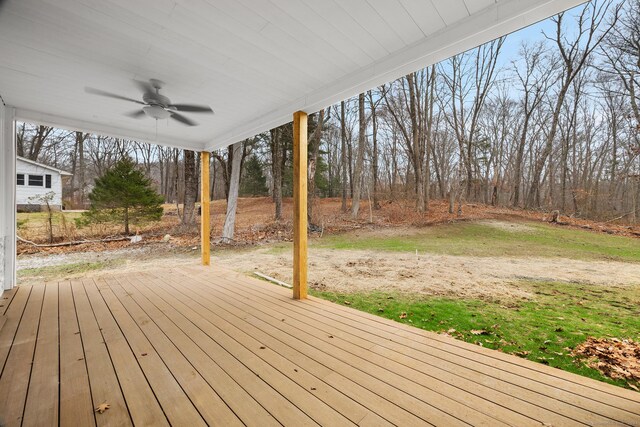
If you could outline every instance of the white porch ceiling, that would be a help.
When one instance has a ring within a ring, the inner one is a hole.
[[[313,112],[354,95],[582,3],[581,0],[0,0],[0,94],[6,104],[16,107],[18,119],[197,150],[219,148],[290,121],[294,110]],[[88,86],[138,99],[142,96],[131,81],[154,78],[165,81],[163,93],[175,103],[209,104],[216,112],[214,116],[190,114],[201,126],[187,127],[175,121],[160,121],[131,119],[122,114],[137,109],[135,104],[88,94],[83,89]]]

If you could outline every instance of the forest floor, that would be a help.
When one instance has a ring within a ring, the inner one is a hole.
[[[634,237],[639,228],[561,217],[562,225],[546,223],[544,213],[519,211],[473,204],[464,206],[462,216],[448,214],[446,201],[433,202],[427,215],[414,214],[411,204],[388,204],[371,216],[366,203],[358,222],[340,212],[340,200],[328,200],[315,210],[323,231],[312,235],[309,246],[309,281],[311,294],[379,315],[581,374],[634,389],[640,385],[640,371],[624,367],[640,365],[640,238]],[[37,248],[23,244],[18,259],[18,276],[21,283],[39,283],[73,277],[155,268],[159,265],[195,264],[199,261],[198,232],[176,227],[177,217],[169,211],[164,226],[142,230],[142,243],[117,242],[56,248]],[[289,215],[278,225],[272,221],[272,205],[268,199],[242,199],[238,215],[238,241],[231,245],[214,244],[212,264],[220,264],[247,274],[259,272],[290,283],[292,270]],[[224,204],[214,202],[214,236],[219,234],[223,218]],[[592,356],[601,348],[619,350],[601,360]],[[283,211],[292,211],[288,200]]]

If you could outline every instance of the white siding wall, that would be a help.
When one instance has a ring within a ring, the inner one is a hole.
[[[17,185],[16,194],[16,204],[43,204],[28,198],[39,195],[43,195],[52,191],[56,194],[54,198],[50,203],[56,206],[62,206],[62,183],[60,173],[55,171],[25,162],[17,158],[16,167],[16,174],[24,174],[24,185]],[[29,174],[43,176],[43,186],[29,186]],[[45,187],[46,180],[45,176],[48,174],[51,175],[51,189]]]

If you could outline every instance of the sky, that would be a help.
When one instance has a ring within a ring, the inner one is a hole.
[[[520,47],[524,41],[535,42],[544,40],[543,31],[552,37],[555,31],[555,25],[550,18],[537,23],[508,35],[502,49],[501,55],[499,59],[501,65],[508,66],[514,58],[516,58]],[[580,5],[566,12],[564,23],[565,28],[571,30],[577,27],[575,19],[584,6]],[[608,2],[611,4],[610,8],[626,0],[600,0],[600,3]]]

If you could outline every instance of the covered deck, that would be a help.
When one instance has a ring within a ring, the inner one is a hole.
[[[556,425],[640,425],[640,398],[637,393],[408,326],[311,297],[305,300],[291,300],[291,291],[220,268],[195,266],[103,276],[34,286],[20,286],[4,293],[1,312],[5,314],[0,332],[0,412],[3,425],[154,425],[377,425]],[[101,405],[109,405],[102,414],[93,410]]]

